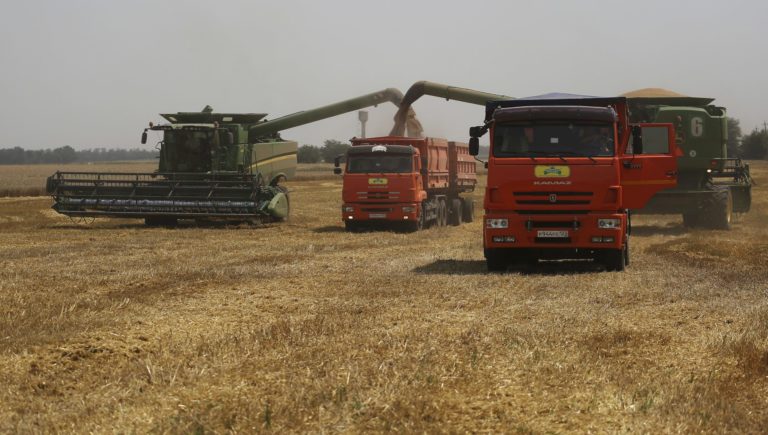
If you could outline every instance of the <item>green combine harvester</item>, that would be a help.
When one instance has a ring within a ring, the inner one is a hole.
[[[294,176],[297,164],[297,143],[280,138],[280,131],[389,101],[398,106],[403,96],[398,89],[389,88],[380,91],[311,110],[295,113],[270,121],[263,120],[266,114],[254,113],[216,113],[208,106],[201,112],[184,112],[160,115],[169,123],[161,125],[150,125],[142,135],[142,144],[147,143],[147,131],[161,132],[163,138],[159,143],[159,169],[154,173],[140,173],[57,172],[47,179],[46,189],[54,199],[53,210],[71,217],[100,217],[143,218],[147,225],[174,226],[180,218],[200,221],[273,221],[288,218],[290,206],[288,192],[282,183]]]
[[[676,187],[657,193],[645,208],[636,212],[647,214],[681,214],[685,226],[718,229],[730,229],[733,213],[747,213],[751,206],[751,189],[753,184],[748,165],[738,158],[729,158],[727,154],[728,131],[726,109],[712,104],[715,99],[685,96],[661,89],[644,89],[623,94],[628,100],[632,122],[672,123],[675,127],[677,145],[683,154],[678,157],[678,183]]]

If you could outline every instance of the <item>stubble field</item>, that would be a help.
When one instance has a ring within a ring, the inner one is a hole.
[[[291,184],[292,218],[287,222],[256,227],[146,228],[139,221],[100,219],[89,225],[74,223],[50,210],[51,200],[45,197],[0,198],[0,432],[166,432],[170,433],[423,431],[436,432],[763,432],[768,426],[768,243],[768,164],[753,163],[756,180],[753,211],[739,218],[732,231],[686,230],[678,217],[635,217],[631,266],[624,273],[607,273],[582,265],[546,264],[529,273],[487,274],[483,262],[480,220],[460,227],[436,228],[413,234],[377,233],[345,234],[339,220],[341,183],[322,166],[305,168]]]

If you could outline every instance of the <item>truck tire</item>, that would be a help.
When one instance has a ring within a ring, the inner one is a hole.
[[[447,222],[447,212],[448,214],[446,202],[444,199],[438,199],[438,210],[437,225],[443,227],[441,226],[446,226]]]
[[[486,261],[486,267],[489,272],[494,272],[498,273],[507,271],[508,266],[508,262],[506,257],[503,253],[496,249],[488,249],[484,249],[484,253]]]
[[[415,232],[420,231],[424,228],[425,224],[425,214],[422,206],[421,214],[420,212],[417,221],[406,222],[406,231],[411,232]]]
[[[451,199],[451,207],[449,219],[450,225],[455,226],[459,226],[462,221],[462,201],[459,199]]]
[[[462,220],[467,223],[473,222],[474,218],[474,201],[470,199],[463,199],[462,210]]]
[[[607,271],[614,271],[619,272],[625,270],[626,260],[626,252],[628,252],[626,248],[622,249],[610,249],[603,251],[601,256]]]
[[[730,230],[733,211],[733,199],[730,190],[727,186],[716,186],[713,194],[704,211],[704,218],[708,227],[712,229]]]
[[[361,232],[362,228],[361,224],[359,222],[353,221],[344,221],[345,226],[345,230],[348,232],[352,232],[354,233]]]
[[[625,240],[624,255],[624,262],[625,266],[629,266],[630,264],[630,250],[629,237],[628,235],[626,242]]]
[[[682,214],[683,220],[683,226],[690,228],[697,228],[700,224],[699,220],[700,214],[697,210],[692,212],[687,212]]]

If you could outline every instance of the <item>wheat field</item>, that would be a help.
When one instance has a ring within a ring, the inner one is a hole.
[[[754,210],[738,218],[732,231],[687,230],[679,217],[639,216],[633,219],[632,263],[624,273],[606,273],[583,264],[545,264],[527,273],[487,274],[483,262],[480,220],[457,227],[435,228],[412,234],[382,232],[346,234],[340,223],[341,183],[325,166],[308,167],[290,184],[292,215],[288,222],[257,226],[149,228],[134,220],[98,219],[91,224],[74,222],[51,211],[49,197],[0,197],[0,433],[76,432],[239,433],[262,432],[399,432],[616,433],[764,432],[768,426],[768,219],[768,164],[755,162]]]

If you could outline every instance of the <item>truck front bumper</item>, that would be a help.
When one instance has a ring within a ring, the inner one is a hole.
[[[624,247],[627,228],[626,213],[595,213],[566,215],[562,214],[552,215],[528,215],[513,213],[486,212],[484,219],[484,248],[489,249],[507,248],[516,249],[564,250],[575,249],[595,250],[612,249],[620,249]],[[612,224],[609,228],[606,222]]]
[[[416,221],[418,218],[420,205],[416,203],[380,203],[350,204],[346,203],[342,205],[342,221],[372,222],[401,222]]]

